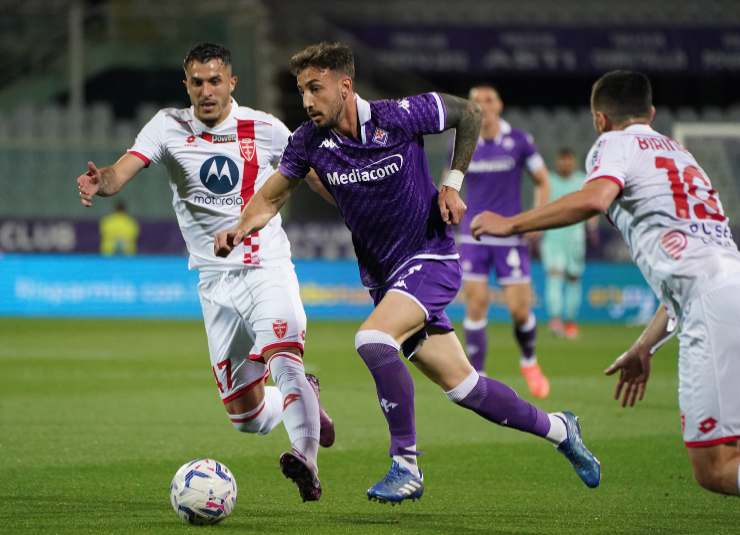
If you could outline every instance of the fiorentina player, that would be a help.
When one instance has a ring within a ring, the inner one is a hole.
[[[399,350],[446,393],[450,400],[496,423],[538,435],[556,444],[588,486],[598,486],[600,475],[599,463],[583,445],[577,420],[571,413],[545,413],[522,399],[508,386],[479,374],[471,367],[444,310],[460,289],[461,273],[450,224],[458,223],[466,207],[457,193],[479,134],[478,107],[466,100],[445,94],[430,93],[394,100],[366,101],[354,93],[354,61],[351,49],[340,43],[323,43],[308,47],[291,58],[291,71],[296,75],[299,92],[309,119],[294,132],[282,157],[279,169],[250,201],[236,227],[219,233],[214,244],[217,254],[226,256],[245,236],[264,226],[278,211],[292,190],[313,167],[334,200],[352,234],[363,282],[375,302],[375,309],[356,333],[355,347],[375,380],[378,399],[391,433],[391,467],[386,476],[367,491],[369,499],[394,502],[422,497],[423,477],[417,463],[413,382],[406,365],[399,358]],[[437,133],[455,127],[456,141],[451,170],[438,193],[434,186],[423,149],[423,135]]]
[[[737,386],[740,375],[740,257],[716,190],[693,156],[675,141],[650,128],[655,113],[650,82],[642,73],[613,70],[596,81],[591,92],[591,107],[596,131],[601,134],[587,157],[587,177],[583,188],[543,207],[508,218],[488,211],[479,215],[472,223],[473,234],[502,236],[569,225],[605,211],[624,237],[635,262],[662,303],[650,324],[632,346],[605,370],[608,375],[620,372],[614,396],[624,407],[644,398],[653,354],[674,331],[679,331],[679,403],[684,440],[697,482],[706,489],[725,494],[740,495],[740,391]]]
[[[563,336],[568,339],[578,338],[579,331],[576,319],[582,296],[581,277],[584,270],[585,256],[586,227],[588,227],[589,238],[592,243],[597,242],[598,217],[593,217],[585,223],[581,223],[564,228],[549,230],[543,234],[540,245],[540,250],[546,275],[546,285],[545,298],[549,319],[549,328],[556,336]],[[564,147],[559,150],[555,164],[555,172],[550,177],[551,197],[554,200],[581,188],[585,175],[577,169],[575,155],[571,148]]]
[[[523,171],[527,170],[534,183],[534,206],[540,206],[547,202],[549,194],[548,171],[529,134],[513,127],[499,116],[504,106],[497,91],[493,86],[483,85],[471,88],[469,98],[481,107],[481,127],[474,153],[465,178],[468,209],[460,227],[460,252],[463,271],[463,291],[465,306],[464,332],[469,358],[477,371],[484,372],[488,342],[487,335],[487,317],[489,301],[489,274],[494,270],[512,319],[514,335],[520,351],[520,370],[532,395],[541,398],[547,398],[550,388],[549,381],[542,371],[536,357],[536,319],[532,309],[532,290],[530,280],[530,262],[528,246],[522,235],[506,237],[484,237],[478,241],[470,234],[470,223],[473,217],[484,210],[491,210],[508,215],[519,213],[522,209],[521,193]]]
[[[321,487],[317,475],[317,445],[330,446],[334,439],[334,425],[318,403],[318,379],[304,373],[303,354],[306,320],[290,255],[290,247],[278,213],[260,229],[245,235],[235,247],[238,253],[227,259],[213,255],[212,236],[219,229],[236,223],[240,211],[276,168],[291,131],[272,115],[237,104],[231,95],[238,81],[232,73],[230,51],[218,45],[202,43],[190,50],[184,60],[185,88],[193,105],[187,109],[162,108],[139,133],[133,147],[113,165],[99,169],[91,162],[77,181],[82,204],[91,207],[93,195],[106,196],[114,195],[150,163],[164,163],[168,168],[173,194],[172,203],[189,252],[189,267],[200,271],[199,290],[212,368],[220,395],[233,426],[239,431],[264,435],[283,421],[293,449],[280,457],[282,473],[294,480],[304,501],[320,499]],[[263,386],[269,374],[276,386]]]

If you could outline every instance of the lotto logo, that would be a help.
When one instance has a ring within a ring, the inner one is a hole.
[[[717,425],[717,421],[714,418],[710,417],[705,419],[700,423],[698,427],[701,432],[705,434],[710,432],[715,429]]]
[[[294,402],[300,399],[300,395],[295,393],[290,393],[285,396],[283,403],[283,410],[287,409],[288,406]]]

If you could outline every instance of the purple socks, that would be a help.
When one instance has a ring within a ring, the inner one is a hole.
[[[549,415],[518,396],[515,391],[505,384],[490,378],[479,376],[477,372],[473,372],[454,389],[447,392],[448,398],[454,402],[477,413],[481,416],[495,423],[534,434],[541,437],[545,437],[550,429]]]
[[[486,332],[487,323],[486,319],[476,321],[465,318],[463,323],[466,345],[466,350],[469,360],[476,371],[483,371],[485,366],[485,361],[487,350],[487,330]]]
[[[369,369],[375,382],[377,395],[391,434],[390,455],[408,455],[412,450],[406,449],[416,445],[414,402],[414,384],[406,365],[398,358],[399,346],[390,335],[376,330],[363,330],[356,334],[355,343],[357,351]]]

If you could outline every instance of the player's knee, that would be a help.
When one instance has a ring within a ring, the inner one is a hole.
[[[715,492],[722,492],[722,485],[721,470],[717,463],[703,462],[693,462],[693,468],[694,478],[700,486],[707,490]]]
[[[513,322],[518,326],[524,326],[529,320],[530,316],[530,312],[529,308],[525,305],[518,305],[511,308],[510,311]]]
[[[273,354],[268,358],[267,363],[268,368],[275,384],[279,386],[283,383],[293,381],[298,378],[305,377],[305,370],[303,362],[299,355],[291,352],[281,351]]]
[[[465,311],[466,317],[474,321],[478,321],[486,317],[487,309],[488,305],[487,300],[478,296],[469,296],[466,298]]]

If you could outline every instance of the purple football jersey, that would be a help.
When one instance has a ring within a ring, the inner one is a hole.
[[[290,138],[279,167],[281,173],[290,179],[302,179],[312,167],[334,199],[351,233],[363,284],[369,288],[382,287],[411,258],[431,258],[444,259],[457,258],[452,229],[442,221],[437,202],[438,192],[432,180],[423,147],[423,135],[443,131],[445,123],[445,109],[439,94],[428,93],[396,100],[366,101],[356,96],[361,140],[350,139],[328,128],[318,128],[310,121],[303,123]]]
[[[507,122],[500,120],[501,125],[499,135],[494,139],[484,139],[480,138],[465,176],[466,202],[468,209],[461,224],[461,234],[470,236],[470,223],[474,216],[485,210],[490,210],[506,216],[512,216],[522,211],[521,193],[524,168],[535,169],[543,164],[531,136],[522,130],[512,128]]]

